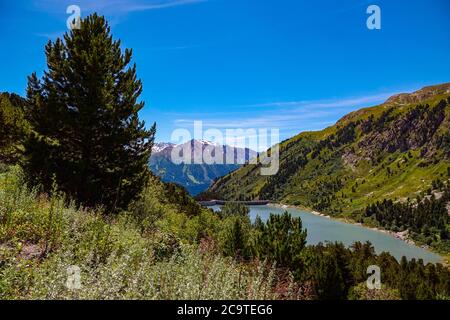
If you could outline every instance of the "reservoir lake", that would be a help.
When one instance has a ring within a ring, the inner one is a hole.
[[[422,259],[426,263],[430,262],[433,263],[442,262],[442,257],[439,255],[414,245],[409,244],[388,234],[353,224],[346,223],[339,221],[298,209],[288,208],[287,209],[264,205],[258,206],[249,206],[250,212],[250,219],[253,222],[259,214],[262,221],[267,221],[271,213],[276,214],[281,214],[287,211],[294,217],[301,217],[303,224],[303,228],[307,228],[307,243],[312,245],[321,242],[341,242],[347,246],[349,246],[358,241],[363,243],[367,241],[371,242],[378,254],[384,251],[388,252],[399,261],[403,255],[410,260],[411,258]],[[210,206],[215,211],[220,211],[220,206]]]

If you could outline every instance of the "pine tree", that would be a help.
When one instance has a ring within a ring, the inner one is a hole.
[[[306,245],[307,230],[303,228],[302,222],[300,217],[294,219],[287,211],[282,215],[277,215],[271,214],[269,219],[265,225],[259,225],[260,230],[256,242],[254,250],[256,252],[256,256],[277,263],[277,266],[289,268],[292,270],[297,270],[301,265],[301,254]]]
[[[238,259],[245,259],[248,257],[247,252],[247,236],[244,229],[242,225],[241,217],[235,217],[230,218],[233,220],[230,230],[229,230],[224,243],[224,254],[227,256],[232,256]]]
[[[139,119],[138,113],[145,105],[137,100],[142,91],[142,82],[136,78],[136,65],[129,66],[132,56],[132,51],[128,49],[122,52],[119,41],[113,40],[108,24],[105,19],[94,14],[83,20],[80,29],[67,32],[63,38],[47,44],[45,49],[48,69],[40,81],[34,73],[29,78],[27,96],[29,119],[33,130],[26,142],[26,160],[24,168],[33,183],[41,185],[45,191],[50,191],[53,182],[71,197],[86,206],[101,206],[110,211],[126,207],[142,190],[148,178],[148,162],[153,144],[156,124],[146,131],[144,122]]]
[[[315,267],[315,271],[314,278],[316,293],[320,300],[341,300],[345,299],[348,291],[346,289],[344,276],[335,258],[329,254],[325,254],[319,258]]]

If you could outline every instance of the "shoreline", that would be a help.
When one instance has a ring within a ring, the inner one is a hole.
[[[449,258],[441,253],[434,251],[431,247],[424,245],[419,244],[414,241],[408,237],[409,233],[408,230],[401,232],[395,232],[388,230],[369,226],[355,221],[348,218],[336,217],[331,216],[303,206],[293,205],[289,205],[277,203],[269,203],[268,206],[284,209],[294,209],[301,210],[314,215],[333,220],[362,227],[366,229],[382,233],[404,242],[409,245],[412,245],[437,255],[441,257],[441,263],[445,266],[450,266],[447,260]]]

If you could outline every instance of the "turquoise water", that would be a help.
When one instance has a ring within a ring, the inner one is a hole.
[[[324,217],[318,216],[308,212],[296,209],[285,209],[267,206],[249,206],[250,210],[250,217],[253,222],[258,214],[264,222],[269,218],[270,213],[281,214],[286,210],[294,217],[301,217],[303,223],[303,227],[307,229],[308,233],[307,240],[309,244],[315,244],[328,241],[332,242],[336,241],[341,242],[348,246],[357,241],[363,242],[370,241],[373,245],[377,253],[386,251],[399,260],[405,255],[409,260],[413,258],[422,259],[425,263],[430,262],[434,263],[438,262],[442,262],[442,258],[438,255],[416,246],[409,244],[390,235],[359,226],[338,221]],[[221,207],[213,205],[212,209],[218,211]]]

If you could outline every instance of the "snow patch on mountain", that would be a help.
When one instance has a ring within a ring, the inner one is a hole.
[[[155,143],[152,149],[152,152],[153,154],[158,153],[163,151],[167,148],[175,146],[174,144],[170,143]]]

